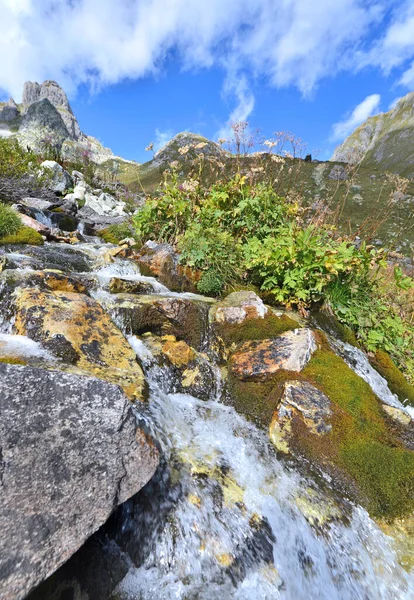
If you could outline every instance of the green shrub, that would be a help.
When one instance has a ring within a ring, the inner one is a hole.
[[[15,234],[22,226],[22,222],[18,214],[10,207],[0,202],[0,238],[10,235]]]
[[[380,348],[390,353],[399,366],[414,379],[414,326],[383,291],[377,271],[386,267],[386,253],[364,243],[357,245],[352,238],[338,235],[334,226],[309,221],[308,214],[297,199],[280,198],[271,185],[260,183],[248,185],[244,176],[238,175],[230,181],[217,183],[205,190],[192,178],[180,184],[174,172],[170,181],[165,183],[160,196],[150,198],[133,220],[137,238],[142,242],[152,239],[173,244],[181,253],[181,263],[202,272],[198,285],[199,292],[217,295],[228,286],[252,283],[276,303],[303,308],[325,303],[343,325],[349,327],[366,350],[374,351]],[[411,285],[409,278],[396,269],[395,286],[405,289]]]
[[[0,239],[0,245],[16,244],[20,244],[37,245],[35,246],[43,245],[44,241],[40,233],[33,229],[25,226],[22,226],[16,233],[5,236]]]
[[[36,155],[32,152],[22,148],[15,139],[0,137],[0,177],[12,177],[21,176],[32,171],[37,161]]]

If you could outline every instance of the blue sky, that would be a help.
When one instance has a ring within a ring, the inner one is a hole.
[[[232,120],[248,120],[251,127],[270,137],[273,131],[291,131],[308,143],[308,150],[322,159],[328,159],[336,145],[370,114],[386,110],[395,99],[414,89],[414,0],[317,0],[229,0],[181,0],[0,0],[0,97],[12,95],[18,102],[24,80],[56,79],[67,90],[74,110],[84,131],[97,137],[119,155],[141,161],[149,158],[144,148],[151,141],[160,144],[179,131],[190,130],[214,139],[225,135]]]

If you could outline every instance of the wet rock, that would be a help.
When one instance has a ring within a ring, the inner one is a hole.
[[[183,340],[197,350],[202,350],[207,343],[208,325],[208,299],[199,300],[184,298],[159,296],[155,295],[147,296],[138,296],[130,294],[115,294],[104,302],[116,322],[121,322],[125,330],[135,335],[139,335],[149,332],[159,336],[168,335],[176,336],[178,340]]]
[[[43,174],[49,177],[48,185],[55,193],[62,194],[68,189],[72,187],[73,183],[72,179],[67,171],[64,170],[63,167],[56,162],[47,160],[41,163],[40,167]]]
[[[105,522],[116,507],[138,492],[152,477],[158,464],[158,454],[152,443],[137,426],[131,407],[125,396],[118,387],[96,379],[26,367],[0,364],[0,408],[2,416],[0,424],[1,468],[0,521],[0,596],[5,600],[20,600],[68,559]]]
[[[253,319],[264,318],[268,311],[268,309],[258,295],[250,291],[241,291],[232,293],[212,307],[210,314],[210,318],[213,323],[224,324],[240,324],[246,320]]]
[[[287,453],[290,451],[289,442],[292,432],[292,422],[297,418],[301,419],[308,429],[311,434],[321,435],[331,432],[331,426],[329,420],[331,416],[330,401],[328,397],[319,390],[309,383],[304,381],[289,381],[285,383],[283,394],[278,408],[274,415],[270,428],[270,438],[278,450]]]
[[[316,348],[315,338],[311,330],[305,328],[286,332],[274,339],[246,342],[241,345],[239,349],[231,358],[231,370],[233,375],[241,380],[258,379],[265,379],[281,370],[300,372],[309,361]]]
[[[76,367],[76,372],[92,375],[111,382],[120,384],[129,398],[143,400],[145,387],[144,377],[134,352],[124,337],[111,320],[109,316],[95,300],[85,295],[66,291],[41,291],[36,288],[20,288],[16,291],[14,302],[17,313],[14,329],[17,334],[24,335],[43,344],[49,351],[63,361]]]
[[[56,269],[71,273],[76,272],[91,272],[93,263],[87,254],[75,248],[69,247],[48,245],[41,247],[28,246],[18,250],[22,256],[18,258],[20,262],[19,266],[30,266],[36,269]],[[26,256],[27,260],[21,257]]]
[[[109,285],[109,291],[115,294],[119,293],[140,294],[150,294],[155,293],[154,286],[150,282],[129,280],[118,278],[111,278]]]
[[[57,204],[41,198],[33,198],[27,197],[20,200],[20,204],[22,204],[28,207],[37,209],[41,211],[49,210]]]
[[[42,234],[47,238],[51,237],[50,236],[51,232],[50,228],[44,225],[33,218],[29,216],[24,214],[20,214],[21,221],[25,226],[35,230]]]
[[[179,341],[173,336],[169,335],[161,337],[145,335],[143,341],[157,361],[159,365],[168,367],[168,376],[164,381],[165,390],[169,393],[183,393],[192,395],[202,400],[209,400],[217,396],[217,378],[214,368],[205,354],[198,352],[183,341]]]
[[[172,291],[181,292],[197,292],[195,283],[197,279],[196,273],[179,265],[179,256],[169,244],[159,244],[149,241],[144,246],[134,257],[140,267],[141,271],[144,275],[155,276],[167,287]]]

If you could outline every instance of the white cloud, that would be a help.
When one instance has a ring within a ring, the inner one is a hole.
[[[176,134],[177,133],[171,130],[162,131],[157,128],[155,133],[154,146],[154,152],[156,152],[166,145]]]
[[[83,0],[0,0],[0,92],[9,92],[19,101],[23,83],[27,80],[57,79],[72,95],[80,83],[87,83],[96,88],[128,78],[134,79],[159,72],[172,51],[177,55],[184,69],[220,66],[225,72],[227,90],[237,105],[231,118],[248,117],[254,106],[254,96],[248,84],[259,77],[274,86],[296,86],[304,95],[312,93],[320,80],[334,75],[342,69],[354,70],[366,65],[376,65],[386,71],[414,59],[414,4],[411,0],[379,0],[253,0]],[[391,8],[394,12],[383,36],[375,41],[376,27]],[[407,70],[401,81],[405,85],[413,85],[414,68]]]
[[[331,137],[332,141],[340,141],[344,139],[369,117],[379,112],[379,108],[381,97],[379,94],[373,94],[366,97],[361,103],[356,106],[349,116],[347,116],[344,120],[333,125],[333,129]]]
[[[169,50],[175,49],[180,54],[183,66],[188,68],[220,64],[234,72],[244,70],[264,75],[276,85],[295,85],[305,92],[310,91],[320,78],[337,71],[341,64],[340,56],[356,44],[378,17],[378,5],[372,2],[365,8],[360,0],[319,0],[317,4],[304,0],[211,0],[204,2],[197,0],[52,0],[0,0],[0,86],[18,97],[23,82],[28,79],[42,80],[51,77],[73,85],[93,79],[100,84],[113,83],[125,77],[136,78],[158,70]]]

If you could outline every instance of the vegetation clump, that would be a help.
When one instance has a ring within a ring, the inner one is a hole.
[[[204,188],[194,174],[181,184],[174,169],[170,178],[166,180],[159,196],[150,197],[133,219],[137,239],[141,242],[151,239],[172,244],[181,252],[181,263],[202,272],[197,287],[203,294],[218,295],[241,284],[253,284],[276,303],[305,310],[325,303],[341,324],[349,328],[348,335],[369,351],[386,350],[414,381],[414,327],[394,302],[395,290],[408,289],[414,283],[396,267],[392,281],[387,281],[388,294],[384,294],[382,274],[387,268],[387,253],[352,236],[341,235],[327,220],[326,214],[311,215],[299,196],[279,197],[271,182],[257,181],[239,173],[229,180],[222,180]]]
[[[22,226],[22,222],[19,216],[11,207],[4,204],[0,202],[0,239],[6,236],[13,235],[17,233]]]
[[[43,238],[41,234],[35,230],[29,227],[23,226],[15,233],[0,238],[0,245],[18,245],[20,244],[35,245],[37,246],[45,244]]]
[[[127,221],[122,223],[110,225],[104,229],[100,230],[98,234],[106,243],[117,244],[124,239],[129,238],[136,238],[136,233],[133,227],[130,222]]]

